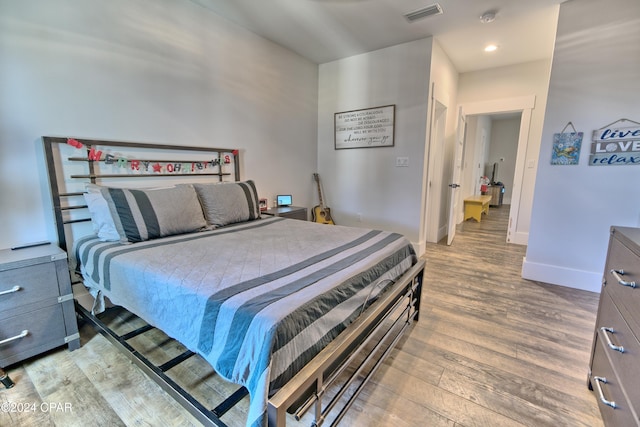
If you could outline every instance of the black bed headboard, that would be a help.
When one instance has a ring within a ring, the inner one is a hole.
[[[194,179],[198,181],[215,180],[221,182],[225,180],[240,181],[240,159],[239,150],[233,149],[101,140],[79,138],[43,136],[43,142],[59,246],[67,251],[67,231],[72,224],[90,221],[87,207],[82,198],[84,191],[83,187],[86,183],[103,184],[107,181],[125,183],[135,182],[134,186],[150,186],[149,181],[160,179],[169,180]]]

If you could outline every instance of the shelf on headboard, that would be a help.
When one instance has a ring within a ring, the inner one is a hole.
[[[85,178],[89,179],[104,178],[138,178],[169,177],[180,177],[189,176],[193,177],[202,176],[231,176],[231,173],[164,173],[158,173],[156,174],[98,174],[76,175],[70,175],[69,178]]]
[[[238,149],[176,145],[122,141],[96,140],[92,139],[43,136],[45,155],[59,245],[63,250],[67,250],[67,239],[65,225],[91,220],[88,218],[73,218],[63,218],[63,212],[85,209],[86,205],[63,206],[60,199],[75,196],[82,196],[83,192],[61,191],[68,180],[83,179],[95,184],[97,180],[114,179],[145,178],[149,179],[174,177],[182,179],[189,177],[206,179],[217,178],[217,181],[223,181],[224,177],[231,177],[236,181],[240,181],[240,157]],[[128,173],[99,173],[100,163],[108,165],[136,164],[144,166],[142,173],[136,168],[125,169]],[[167,172],[154,170],[155,173],[150,173],[150,163],[164,163],[167,170],[171,164],[190,164],[198,168],[191,173],[185,173],[178,167]],[[65,173],[64,166],[65,161],[86,163],[87,174]],[[70,156],[62,158],[61,145],[67,146],[84,151],[85,156]],[[135,158],[126,158],[107,152],[111,148],[129,149],[135,153]],[[218,170],[204,173],[200,166]],[[180,153],[185,153],[190,160],[179,159]],[[172,159],[161,159],[164,154],[172,155]],[[192,160],[199,155],[187,153],[201,153],[202,159]],[[230,172],[223,172],[223,167],[234,169]],[[56,144],[60,149],[54,150]],[[105,159],[100,157],[106,153]],[[152,158],[158,160],[146,160]]]

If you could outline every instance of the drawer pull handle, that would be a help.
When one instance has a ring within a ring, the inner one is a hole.
[[[621,277],[625,274],[624,270],[619,270],[611,269],[610,272],[615,278],[619,284],[623,286],[627,286],[632,288],[636,288],[636,284],[635,281],[626,281]]]
[[[10,338],[0,341],[0,345],[6,344],[19,339],[23,338],[27,336],[29,332],[28,330],[23,330],[20,334]]]
[[[18,292],[21,288],[21,287],[17,285],[12,288],[8,290],[2,291],[1,290],[0,295],[3,295]]]
[[[615,332],[614,328],[601,327],[600,330],[603,334],[605,338],[607,344],[610,349],[624,353],[625,351],[623,346],[617,346],[613,344],[610,338],[608,333],[614,334]]]
[[[595,376],[594,378],[596,387],[598,391],[599,395],[599,398],[602,403],[615,409],[617,406],[615,402],[613,401],[609,401],[605,398],[600,384],[601,382],[606,384],[608,382],[606,378],[602,377]]]

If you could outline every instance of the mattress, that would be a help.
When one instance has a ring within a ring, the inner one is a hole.
[[[85,284],[96,298],[95,313],[102,310],[104,297],[134,313],[206,359],[223,378],[246,386],[251,396],[247,426],[267,425],[266,410],[268,397],[273,394],[330,342],[391,284],[417,261],[414,250],[406,238],[399,234],[367,229],[325,225],[303,221],[272,217],[206,231],[162,238],[128,245],[101,241],[94,237],[81,238],[75,245],[75,253]]]

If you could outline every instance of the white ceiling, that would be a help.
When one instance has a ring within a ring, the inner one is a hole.
[[[191,0],[229,20],[297,53],[317,63],[322,63],[430,36],[434,36],[460,73],[548,58],[552,55],[559,4],[566,0],[439,0],[444,13],[409,23],[403,15],[433,4],[436,0]],[[497,18],[489,24],[481,23],[479,17],[489,10],[497,11]],[[500,48],[492,54],[485,53],[482,48],[489,43],[497,44]]]

